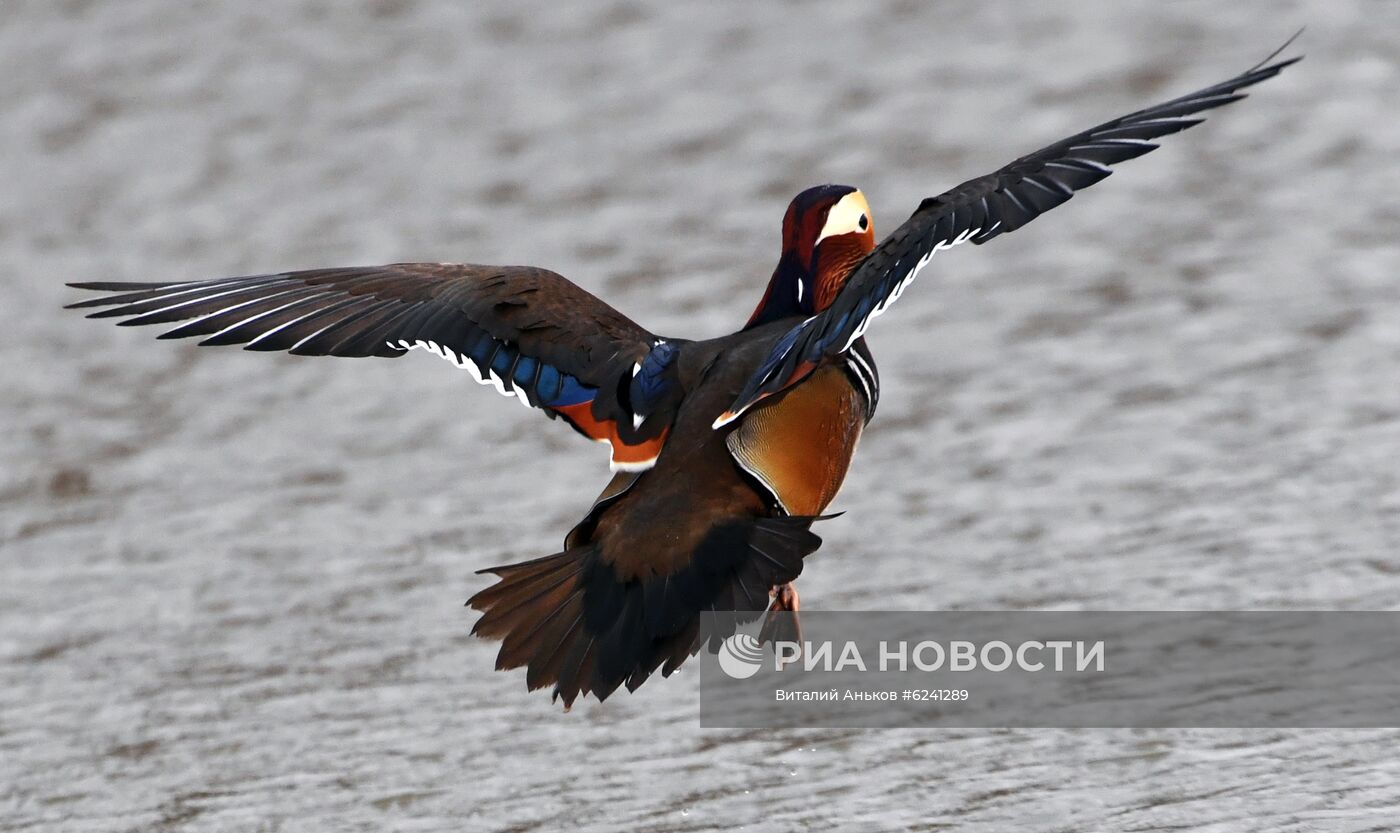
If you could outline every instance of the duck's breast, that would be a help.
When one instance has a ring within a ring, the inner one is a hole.
[[[819,515],[839,491],[865,424],[870,403],[863,390],[856,389],[860,381],[843,363],[835,363],[818,368],[811,376],[784,393],[749,410],[727,439],[727,445],[738,465],[759,481],[789,515]]]

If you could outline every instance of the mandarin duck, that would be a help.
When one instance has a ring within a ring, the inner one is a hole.
[[[835,497],[879,397],[879,376],[863,336],[872,320],[897,299],[938,251],[967,241],[980,245],[1019,228],[1109,175],[1113,166],[1155,150],[1154,140],[1202,122],[1195,114],[1245,98],[1242,89],[1273,77],[1300,58],[1273,62],[1282,47],[1258,65],[1229,80],[1082,131],[927,200],[877,246],[868,199],[852,186],[822,185],[796,195],[783,217],[781,256],[751,317],[732,335],[697,341],[654,334],[557,273],[535,267],[432,263],[322,269],[188,282],[85,282],[70,286],[109,294],[70,305],[74,308],[105,307],[90,318],[121,318],[120,325],[180,324],[159,338],[203,337],[200,344],[318,356],[395,358],[417,351],[433,354],[608,448],[613,477],[554,554],[486,570],[498,579],[467,602],[482,613],[472,632],[500,642],[497,669],[524,668],[528,688],[550,687],[567,708],[582,694],[604,699],[621,686],[634,690],[656,671],[667,677],[700,647],[700,613],[711,610],[756,619],[766,611],[795,611],[799,605],[793,583],[821,541],[810,529]]]

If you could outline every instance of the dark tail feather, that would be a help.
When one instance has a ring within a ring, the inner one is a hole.
[[[547,659],[575,628],[582,612],[582,594],[578,585],[578,576],[585,564],[588,549],[573,549],[534,560],[482,570],[478,573],[493,573],[501,578],[497,583],[475,594],[466,604],[484,613],[471,630],[474,635],[503,642],[496,664],[498,670],[520,667],[541,656]],[[547,684],[550,680],[530,685],[532,689]]]
[[[593,694],[602,701],[624,683],[632,691],[659,669],[667,677],[700,647],[699,614],[704,611],[735,612],[735,622],[755,619],[767,608],[769,588],[794,580],[801,571],[804,557],[819,548],[820,538],[809,530],[813,517],[781,517],[739,521],[716,528],[695,551],[686,567],[668,575],[622,581],[591,544],[530,561],[483,570],[501,577],[496,584],[474,595],[467,604],[483,613],[472,632],[480,637],[502,640],[497,669],[527,667],[526,684],[531,690],[554,684],[554,696],[570,706],[579,695]]]

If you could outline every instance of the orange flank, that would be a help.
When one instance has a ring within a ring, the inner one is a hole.
[[[592,400],[575,404],[555,407],[552,409],[559,413],[581,432],[595,441],[611,443],[611,467],[615,470],[634,471],[649,468],[659,454],[669,432],[669,427],[656,437],[633,445],[626,444],[620,437],[615,420],[597,420],[592,413]]]

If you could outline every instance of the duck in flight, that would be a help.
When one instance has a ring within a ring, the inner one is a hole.
[[[533,267],[434,263],[324,269],[174,283],[90,282],[70,285],[106,294],[70,305],[125,325],[177,325],[159,338],[202,337],[199,343],[302,355],[395,358],[417,350],[438,355],[482,382],[609,448],[613,477],[555,554],[486,570],[498,579],[467,602],[482,613],[472,632],[500,642],[497,669],[524,668],[529,689],[551,686],[566,707],[582,694],[604,699],[621,686],[634,690],[655,672],[668,676],[700,647],[700,613],[711,610],[747,618],[799,608],[793,582],[821,541],[810,529],[836,494],[879,397],[879,378],[863,336],[872,320],[900,296],[937,251],[965,242],[982,244],[1023,226],[1111,174],[1112,166],[1153,151],[1156,139],[1201,123],[1199,113],[1243,99],[1243,89],[1273,77],[1300,58],[1274,61],[1283,47],[1257,66],[1228,80],[1087,129],[929,199],[877,246],[867,198],[852,186],[822,185],[796,195],[783,218],[781,255],[760,301],[744,326],[729,336],[697,341],[654,334],[555,272]]]

